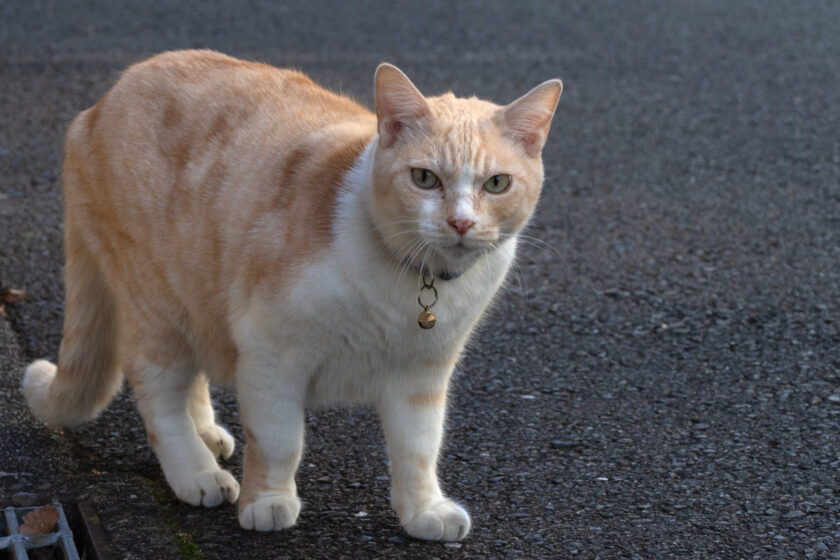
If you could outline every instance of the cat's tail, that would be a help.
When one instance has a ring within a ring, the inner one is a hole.
[[[23,392],[31,410],[44,423],[60,427],[73,427],[95,418],[119,390],[123,379],[118,367],[117,346],[117,322],[115,301],[98,266],[78,233],[68,221],[65,227],[65,247],[67,258],[65,270],[66,302],[63,334],[57,366],[45,360],[37,360],[27,367],[22,385]]]

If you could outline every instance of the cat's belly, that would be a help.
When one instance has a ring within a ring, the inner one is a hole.
[[[411,375],[415,365],[422,362],[424,356],[437,352],[444,351],[450,354],[458,353],[460,348],[433,349],[434,345],[423,339],[424,332],[417,326],[416,319],[411,319],[411,329],[397,326],[381,317],[375,317],[359,309],[359,313],[343,314],[342,318],[333,317],[334,321],[323,321],[312,336],[312,355],[317,364],[310,375],[306,392],[307,405],[314,407],[336,405],[363,405],[377,402],[393,381],[402,376]],[[381,319],[381,324],[374,323]]]
[[[383,392],[383,388],[387,383],[387,368],[368,369],[360,366],[368,361],[362,356],[345,355],[343,360],[337,356],[327,361],[317,370],[310,377],[306,392],[306,407],[322,407],[348,405],[366,405],[375,404],[380,398]],[[398,371],[393,371],[391,375],[399,375]]]

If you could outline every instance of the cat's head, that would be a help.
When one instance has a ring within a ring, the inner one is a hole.
[[[450,94],[425,98],[402,71],[387,63],[378,66],[375,78],[375,95],[379,137],[374,160],[372,210],[374,224],[384,243],[396,259],[444,276],[461,274],[473,264],[483,252],[497,247],[524,227],[535,208],[543,182],[542,151],[562,88],[560,80],[548,80],[505,107],[475,98],[461,99]]]

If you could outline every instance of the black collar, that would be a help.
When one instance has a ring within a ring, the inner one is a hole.
[[[454,280],[460,277],[462,273],[457,273],[445,270],[437,271],[432,274],[434,277],[436,279],[444,281]],[[432,273],[427,269],[421,270],[420,267],[414,265],[414,264],[403,261],[403,265],[408,265],[410,266],[419,273],[423,275]]]
[[[434,275],[437,279],[446,281],[448,280],[452,280],[456,279],[461,276],[461,273],[456,273],[444,270],[438,272]]]

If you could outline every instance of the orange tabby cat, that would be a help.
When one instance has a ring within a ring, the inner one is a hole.
[[[46,424],[71,427],[96,417],[120,387],[123,373],[130,381],[153,448],[174,494],[188,503],[212,507],[239,499],[239,521],[244,528],[276,531],[295,524],[300,508],[294,476],[303,450],[304,406],[372,403],[382,418],[391,464],[393,505],[407,533],[426,540],[461,540],[470,529],[467,511],[441,493],[436,474],[449,378],[468,337],[504,279],[515,254],[517,235],[532,215],[543,181],[541,153],[562,87],[559,80],[549,80],[507,106],[446,95],[426,99],[395,66],[380,64],[375,77],[376,115],[349,99],[324,90],[301,73],[234,59],[211,51],[168,52],[131,67],[101,101],[75,118],[67,134],[64,173],[66,310],[58,367],[41,359],[28,366],[22,387],[31,408]],[[235,441],[215,422],[207,380],[237,388],[246,442],[242,488],[216,461],[231,456]],[[418,326],[418,287],[424,307],[439,295],[436,327],[425,331]]]

